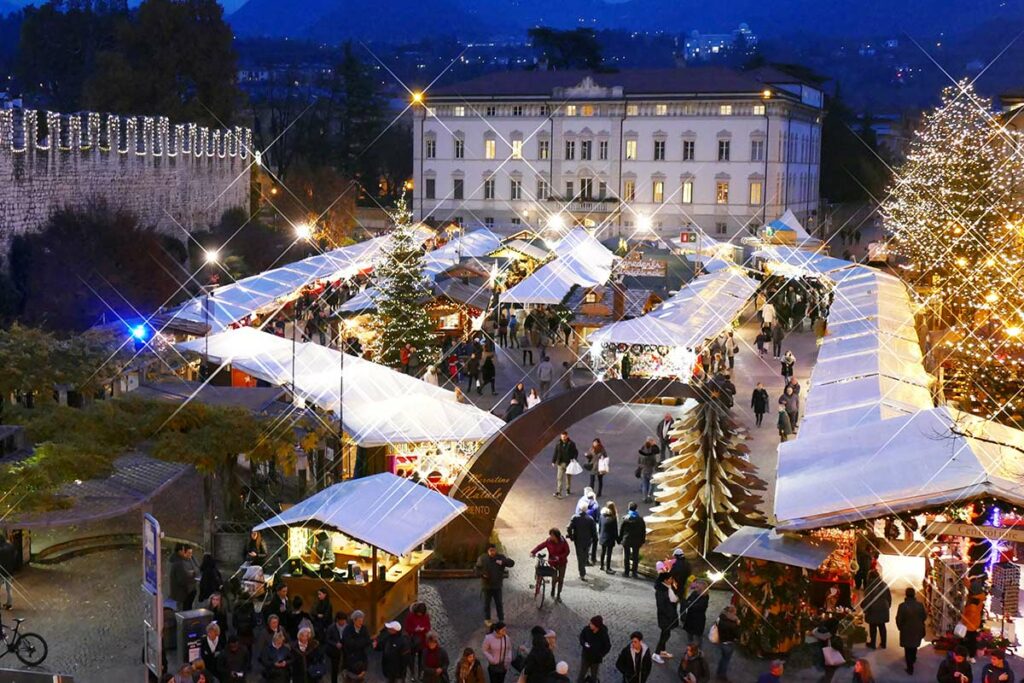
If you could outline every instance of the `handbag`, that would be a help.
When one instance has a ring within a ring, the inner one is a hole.
[[[963,622],[959,622],[954,628],[953,632],[954,636],[961,639],[966,637],[968,630],[966,626]]]
[[[577,475],[582,473],[583,469],[577,460],[573,459],[566,468],[566,473],[569,475]]]
[[[607,456],[603,456],[598,460],[597,467],[597,472],[600,474],[607,474],[610,469],[610,460]]]
[[[709,642],[716,644],[720,644],[720,637],[718,621],[716,621],[709,630],[708,637]]]
[[[641,466],[637,466],[635,470],[634,475],[637,479],[641,478],[642,471],[642,467]]]
[[[841,652],[830,646],[825,646],[822,650],[825,665],[827,666],[834,667],[843,666],[846,662],[845,658]]]

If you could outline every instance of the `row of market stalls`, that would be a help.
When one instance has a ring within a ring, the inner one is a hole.
[[[697,356],[705,342],[730,329],[757,289],[757,283],[740,268],[730,266],[692,280],[677,293],[646,314],[606,325],[589,335],[591,359],[595,371],[600,378],[627,375],[642,377],[672,377],[688,380],[692,376]]]
[[[607,284],[612,274],[612,269],[617,257],[584,228],[574,228],[552,248],[553,258],[526,277],[500,294],[499,300],[502,305],[557,305],[563,303],[574,287],[593,287]]]
[[[832,290],[827,332],[805,393],[804,414],[797,438],[780,444],[774,507],[775,529],[743,529],[716,549],[720,552],[743,557],[739,587],[747,597],[771,594],[757,590],[760,580],[802,587],[784,597],[778,590],[763,604],[771,628],[798,634],[816,619],[832,615],[859,621],[850,611],[860,600],[853,589],[855,573],[875,568],[894,590],[910,585],[922,589],[936,648],[950,648],[956,640],[952,633],[969,598],[983,602],[990,618],[979,640],[983,648],[1015,644],[1019,616],[1020,562],[1024,553],[1024,432],[932,402],[933,379],[925,370],[916,328],[914,296],[898,278],[883,272],[830,257],[776,246],[759,253],[771,272],[823,279]],[[772,645],[782,652],[801,640],[782,633]]]
[[[346,447],[345,470],[351,473],[356,449],[361,449],[371,471],[385,470],[427,482],[444,493],[478,446],[502,427],[502,420],[469,404],[457,402],[454,392],[372,362],[313,343],[297,342],[251,328],[236,328],[202,339],[179,343],[176,348],[183,353],[196,353],[235,376],[232,381],[244,384],[250,379],[289,390],[297,402],[341,417]]]

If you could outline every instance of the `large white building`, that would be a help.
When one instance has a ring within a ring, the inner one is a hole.
[[[693,224],[720,238],[750,233],[790,209],[813,231],[818,200],[822,106],[822,92],[770,68],[741,74],[724,68],[702,67],[598,73],[571,71],[522,71],[497,73],[416,96],[414,130],[414,210],[416,217],[442,223],[480,224],[500,229],[578,224],[599,228],[601,235],[628,235],[652,229],[668,235]]]

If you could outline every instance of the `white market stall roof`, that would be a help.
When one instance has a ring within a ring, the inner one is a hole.
[[[855,427],[812,438],[800,438],[780,444],[774,513],[780,530],[805,530],[873,519],[882,516],[990,497],[1024,507],[1024,432],[943,406],[874,423],[871,429]]]
[[[815,570],[821,565],[836,548],[833,542],[801,535],[788,535],[778,534],[773,530],[746,526],[739,529],[715,548],[715,552],[753,559],[757,559]]]
[[[857,336],[832,338],[827,336],[820,347],[817,358],[818,362],[850,356],[868,352],[879,353],[887,351],[907,360],[912,360],[919,363],[923,361],[923,355],[919,344],[901,338],[878,334],[866,334]]]
[[[178,319],[198,323],[209,323],[212,332],[220,332],[251,314],[272,307],[277,301],[291,297],[304,287],[320,279],[332,280],[347,277],[374,266],[375,261],[390,243],[391,237],[387,235],[313,256],[216,288],[209,297],[200,295],[165,313],[167,320]],[[427,228],[416,227],[416,237],[425,240],[432,234]]]
[[[799,426],[799,435],[804,438],[830,434],[855,426],[861,426],[866,427],[876,422],[914,413],[918,411],[919,407],[909,407],[882,399],[868,405],[862,405],[820,414],[802,417]]]
[[[823,275],[854,266],[852,262],[832,257],[824,254],[782,245],[765,245],[753,255],[794,270],[813,275]]]
[[[485,256],[491,256],[505,248],[518,252],[535,260],[540,261],[546,260],[551,254],[548,250],[533,243],[523,240],[516,239],[501,244]]]
[[[432,278],[451,267],[460,264],[460,258],[478,258],[485,257],[500,247],[501,239],[491,231],[484,227],[454,238],[438,249],[427,253],[424,260],[424,273]]]
[[[538,269],[511,288],[499,295],[502,304],[560,304],[575,286],[589,287],[606,284],[611,274],[612,266],[618,258],[586,230],[582,228],[573,228],[553,249],[556,258]],[[512,247],[513,243],[504,246]]]
[[[500,429],[505,422],[487,412],[470,405],[456,402],[452,392],[355,356],[346,355],[344,361],[344,405],[343,428],[353,441],[364,446],[445,441],[484,440]],[[204,354],[208,343],[210,362],[227,364],[274,385],[291,388],[293,375],[293,344],[291,340],[249,328],[237,328],[202,339],[179,343],[178,350]],[[342,380],[340,352],[317,344],[299,342],[294,345],[294,373],[295,395],[326,410],[338,413]]]
[[[802,412],[805,419],[842,410],[877,405],[884,402],[901,408],[908,412],[934,407],[930,392],[925,387],[881,375],[872,375],[853,380],[828,384],[815,385],[803,402]]]
[[[263,530],[281,526],[301,526],[335,531],[396,556],[406,555],[429,539],[466,510],[465,504],[405,478],[389,473],[383,473],[335,484],[256,526],[254,530]]]
[[[812,388],[821,385],[873,375],[882,375],[925,387],[931,386],[933,379],[923,368],[919,360],[903,357],[884,348],[879,352],[869,352],[818,361],[813,368],[810,381]]]
[[[647,314],[633,319],[609,324],[591,333],[588,339],[595,349],[601,343],[653,344],[674,347],[692,347],[726,329],[747,304],[758,285],[738,268],[734,267],[694,279],[660,306]]]
[[[769,223],[769,226],[776,230],[787,230],[795,233],[798,242],[801,242],[813,239],[807,232],[791,210],[787,209],[785,213],[779,218]]]

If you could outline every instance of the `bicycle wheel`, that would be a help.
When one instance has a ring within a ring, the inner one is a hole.
[[[48,647],[46,642],[40,635],[33,633],[25,633],[20,635],[14,647],[15,653],[18,659],[23,663],[29,666],[37,666],[44,661],[48,653]]]
[[[547,578],[541,577],[537,582],[537,587],[538,591],[535,595],[535,598],[539,598],[538,609],[542,609],[545,601],[546,592]]]

